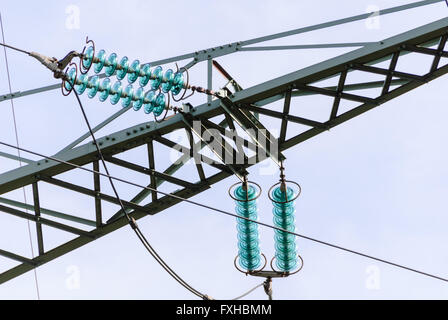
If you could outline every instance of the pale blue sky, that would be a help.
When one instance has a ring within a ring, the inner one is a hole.
[[[446,128],[446,76],[418,89],[285,152],[287,177],[302,184],[303,193],[297,202],[296,225],[300,233],[448,278],[446,242],[448,175],[446,142],[448,135]],[[4,22],[6,41],[13,45],[59,58],[71,50],[81,50],[87,34],[99,48],[145,62],[362,13],[370,6],[386,8],[411,2],[370,0],[260,1],[44,1],[36,2],[3,0],[0,8]],[[45,265],[37,269],[42,299],[190,299],[196,298],[170,278],[143,248],[129,227],[125,227]],[[140,220],[139,225],[162,257],[193,287],[215,298],[233,298],[262,281],[258,278],[247,277],[234,270],[233,261],[236,254],[236,220],[187,204],[180,204],[157,215]],[[274,299],[448,299],[448,287],[446,283],[299,239],[298,249],[305,262],[304,270],[293,277],[274,281]],[[15,104],[21,146],[47,154],[53,154],[84,132],[86,128],[74,97],[63,98],[58,90],[16,99]],[[369,29],[363,21],[278,41],[271,44],[307,44],[311,43],[376,41],[445,17],[448,10],[444,2],[380,18],[380,29]],[[345,52],[352,49],[321,50],[285,52],[241,53],[217,59],[245,88]],[[55,82],[50,73],[37,62],[24,55],[8,51],[13,91],[31,89]],[[94,219],[93,200],[42,184],[42,206]],[[30,256],[26,222],[0,213],[0,248]],[[36,299],[33,272],[28,273],[0,286],[0,299]],[[232,212],[234,206],[226,189],[237,180],[231,177],[193,199]],[[320,120],[329,114],[329,99],[307,97],[294,100],[293,106],[301,115]],[[82,97],[91,122],[95,124],[117,111],[119,107]],[[0,140],[14,144],[12,117],[9,101],[0,104]],[[130,112],[110,127],[98,132],[99,136],[149,120],[143,113]],[[267,189],[278,180],[278,175],[264,175],[262,168],[270,167],[268,161],[250,169],[252,179]],[[80,8],[80,29],[66,29],[66,9],[70,4]],[[51,249],[69,238],[62,232],[44,228],[44,235]],[[260,227],[262,250],[269,255],[273,254],[273,231]],[[372,291],[365,287],[371,265],[380,269],[380,288]],[[272,223],[271,206],[265,192],[259,202],[261,221]],[[192,70],[191,83],[204,86],[206,82],[204,65]],[[3,52],[0,56],[0,94],[8,92]],[[79,172],[62,175],[65,180],[90,182],[89,175]],[[406,71],[420,68],[410,54],[399,67]],[[118,183],[120,195],[128,201],[137,190]],[[169,150],[156,149],[156,164],[169,161]],[[80,287],[73,290],[67,284],[73,276],[73,270],[79,271]],[[16,163],[0,158],[0,173],[15,168]],[[0,257],[0,273],[15,263]],[[137,150],[133,154],[133,161],[144,164],[143,153]],[[260,289],[249,296],[254,299],[265,299],[264,290]],[[182,174],[193,177],[195,168],[188,164]],[[217,74],[214,79],[215,90],[224,82]],[[105,205],[106,214],[112,214],[118,207]],[[204,103],[204,97],[191,98],[193,104]],[[22,200],[20,191],[11,193],[11,198]],[[278,128],[278,122],[267,122],[268,129]],[[111,171],[118,176],[123,172],[111,165]],[[140,175],[126,177],[144,183]],[[111,193],[104,179],[105,191]],[[0,147],[0,151],[14,152]]]

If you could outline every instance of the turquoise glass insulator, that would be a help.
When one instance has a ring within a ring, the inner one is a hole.
[[[84,93],[87,87],[88,81],[88,76],[85,74],[81,74],[78,78],[76,82],[78,83],[75,85],[75,89],[78,94],[81,95]]]
[[[104,66],[106,58],[106,53],[103,49],[99,51],[96,57],[99,61],[95,62],[93,68],[94,66],[94,72],[98,74],[99,73],[100,73]]]
[[[100,83],[99,76],[96,75],[91,78],[88,85],[89,89],[88,90],[88,97],[92,99],[93,98],[94,98],[97,93],[98,92]]]
[[[109,78],[105,78],[102,82],[99,89],[100,93],[99,96],[99,100],[102,102],[106,101],[109,96],[111,88],[111,82]]]
[[[123,90],[122,95],[122,107],[125,108],[129,107],[133,99],[133,86],[130,84]]]
[[[128,57],[125,56],[120,60],[119,64],[121,68],[118,70],[117,71],[117,78],[118,80],[122,80],[126,77],[129,67],[129,61]]]
[[[152,77],[151,83],[151,87],[153,90],[157,90],[162,82],[163,78],[163,70],[161,66],[157,66],[156,68],[152,70],[151,79]]]
[[[159,93],[161,94],[158,94],[155,101],[155,105],[153,111],[153,112],[156,117],[161,115],[165,109],[166,105],[166,99],[164,94],[163,93]]]
[[[94,54],[94,48],[93,46],[89,46],[84,53],[84,58],[83,56],[82,62],[83,66],[87,69],[92,65]]]
[[[118,58],[116,53],[111,53],[105,63],[106,66],[105,71],[106,76],[110,77],[111,76],[115,73],[118,61]]]
[[[273,206],[274,226],[293,232],[295,231],[295,221],[294,217],[295,209],[295,201],[289,201],[295,197],[294,189],[287,187],[286,192],[282,191],[281,187],[277,187],[272,192]],[[296,239],[294,235],[276,229],[274,233],[276,265],[279,270],[285,272],[290,272],[297,268],[298,264],[298,258],[296,244]]]
[[[173,71],[172,69],[168,69],[165,73],[163,77],[163,82],[161,86],[164,93],[168,93],[171,89],[173,87],[174,77],[175,76]]]
[[[157,97],[154,91],[149,91],[145,94],[143,108],[145,113],[148,114],[150,114],[153,110],[155,106],[155,102]]]
[[[64,85],[65,89],[69,91],[72,90],[73,86],[74,83],[75,85],[76,79],[76,75],[77,71],[75,67],[71,67],[67,73],[67,77],[68,77],[67,81],[65,81]]]
[[[171,89],[172,94],[175,95],[179,94],[182,90],[184,87],[184,78],[183,73],[179,72],[177,72],[174,77],[173,81],[173,85]]]
[[[151,75],[151,68],[150,64],[146,64],[141,68],[140,73],[140,78],[139,82],[141,87],[145,87],[148,83],[150,79]]]
[[[243,269],[251,271],[255,270],[261,266],[261,253],[259,245],[258,226],[256,223],[243,219],[237,217],[238,246],[239,264]],[[252,185],[249,184],[246,191],[241,185],[234,190],[234,197],[237,199],[243,201],[236,201],[236,212],[239,216],[253,220],[257,220],[258,215],[256,202],[257,192],[256,188]]]
[[[138,79],[140,72],[140,61],[138,60],[134,60],[130,66],[130,67],[128,71],[128,81],[129,83],[133,83]]]
[[[117,104],[121,97],[122,91],[123,91],[121,82],[120,81],[116,81],[118,82],[115,82],[111,89],[110,94],[110,101],[112,105],[113,105]]]
[[[142,107],[144,100],[144,91],[143,87],[139,87],[134,93],[133,100],[133,109],[136,111],[140,110],[141,106]]]

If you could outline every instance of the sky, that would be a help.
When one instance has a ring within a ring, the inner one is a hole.
[[[447,278],[448,253],[445,249],[446,242],[448,175],[446,141],[446,77],[442,77],[286,151],[286,178],[299,182],[303,191],[296,203],[296,225],[298,233]],[[350,0],[278,1],[97,1],[44,1],[36,2],[3,0],[1,7],[6,42],[17,47],[60,58],[71,50],[82,50],[86,36],[95,40],[97,48],[147,62],[332,20],[404,4],[411,1]],[[145,250],[129,227],[125,227],[37,268],[40,298],[48,299],[196,299],[193,295],[172,279]],[[235,270],[233,261],[237,252],[235,219],[184,202],[155,215],[141,219],[138,224],[152,245],[171,267],[196,289],[217,299],[233,299],[263,281],[259,278],[248,277]],[[275,279],[273,285],[274,299],[448,299],[448,285],[444,282],[301,239],[296,243],[305,263],[301,272],[286,279]],[[14,100],[20,146],[45,154],[54,154],[87,130],[74,96],[63,97],[58,89]],[[377,20],[362,21],[266,43],[271,45],[377,41],[446,17],[448,8],[442,3],[381,17]],[[261,83],[352,50],[352,48],[265,52],[246,52],[218,58],[218,62],[245,88]],[[22,91],[56,83],[49,71],[29,56],[7,50],[13,91]],[[93,199],[41,183],[41,206],[88,218],[95,219]],[[30,257],[31,253],[26,221],[5,214],[0,214],[0,248]],[[278,174],[269,159],[249,169],[250,179],[260,184],[264,191],[258,203],[260,221],[272,224],[272,206],[265,193],[278,179]],[[37,299],[33,271],[0,285],[0,299]],[[313,96],[293,99],[292,107],[301,116],[320,121],[328,117],[331,99]],[[226,190],[238,180],[232,176],[192,199],[224,210],[233,211],[234,205]],[[117,111],[120,107],[82,97],[89,119],[95,125]],[[12,144],[16,143],[10,101],[0,102],[0,140]],[[99,137],[152,119],[139,112],[129,112],[96,134]],[[45,244],[50,249],[72,239],[70,235],[44,226]],[[159,146],[156,150],[156,169],[163,170],[174,160],[176,153]],[[399,61],[397,70],[418,73],[430,66],[417,64],[412,54]],[[262,252],[273,256],[273,230],[259,227]],[[90,186],[91,178],[88,174],[77,171],[60,175],[61,179]],[[205,63],[191,69],[191,83],[202,86],[207,84]],[[0,56],[0,95],[9,93],[3,50]],[[145,184],[145,177],[123,171],[111,165],[112,174]],[[126,159],[144,165],[144,149],[139,148],[126,154]],[[128,200],[139,190],[117,183],[121,198]],[[0,157],[0,174],[16,168],[17,162]],[[195,178],[195,167],[190,162],[175,176]],[[0,256],[0,273],[17,264]],[[279,132],[278,123],[261,117],[261,121],[273,132]],[[213,89],[219,89],[226,81],[216,72],[213,79]],[[22,190],[1,196],[23,201]],[[247,298],[267,299],[261,287]],[[197,106],[205,102],[205,97],[196,95],[188,101]],[[119,208],[105,204],[105,215],[109,217]],[[171,133],[170,139],[182,142],[181,134]],[[106,180],[102,180],[105,193],[112,194]],[[31,225],[33,244],[36,253],[35,227]],[[279,102],[265,107],[280,110]],[[290,126],[289,135],[302,128]],[[15,154],[14,150],[1,147],[1,151]],[[32,198],[31,190],[26,189],[28,203]],[[347,81],[359,81],[354,73]],[[167,184],[162,191],[173,191]],[[378,80],[366,76],[363,81]]]

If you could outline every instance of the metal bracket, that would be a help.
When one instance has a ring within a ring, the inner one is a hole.
[[[204,126],[201,121],[201,132],[199,132],[191,125],[191,121],[195,119],[190,115],[188,117],[192,118],[187,120],[187,115],[183,114],[182,115],[182,120],[188,128],[192,132],[204,143],[208,146],[211,151],[216,155],[223,164],[227,167],[244,183],[244,177],[249,173],[245,169],[239,170],[233,165],[225,162],[225,157],[218,153],[214,148],[210,146],[210,142],[205,140],[202,134],[202,130],[209,133],[211,137],[213,137],[208,128]],[[233,157],[233,153],[228,150],[226,142],[225,144],[221,144],[222,149],[227,156]]]
[[[233,119],[236,122],[240,125],[257,145],[261,149],[280,167],[280,162],[287,158],[278,150],[271,152],[267,147],[267,145],[278,145],[278,141],[274,137],[260,122],[257,118],[248,111],[237,108],[234,104],[228,97],[221,98],[221,106]],[[260,143],[259,139],[260,134],[266,143],[264,144]]]

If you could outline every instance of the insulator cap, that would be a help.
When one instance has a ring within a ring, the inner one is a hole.
[[[154,91],[148,91],[145,95],[143,107],[144,111],[146,114],[150,114],[153,110],[155,105],[156,97],[156,95]]]
[[[161,115],[165,109],[166,105],[166,99],[164,94],[163,93],[159,93],[161,94],[158,94],[156,99],[155,101],[155,105],[153,110],[153,114],[157,117]]]
[[[157,66],[156,68],[152,70],[152,76],[153,80],[150,81],[151,85],[151,87],[153,90],[157,90],[162,82],[163,78],[163,70],[161,66]]]
[[[106,101],[109,96],[111,88],[111,81],[109,78],[105,78],[100,86],[100,89],[99,100],[102,102]]]
[[[129,65],[129,61],[128,57],[124,56],[120,61],[119,63],[120,69],[119,67],[116,74],[118,80],[123,80],[126,76],[128,71]]]
[[[107,67],[106,65],[105,72],[106,76],[110,77],[111,76],[115,73],[117,65],[118,58],[116,53],[111,53],[113,54],[110,54],[106,62]]]
[[[140,74],[140,61],[138,60],[134,60],[131,64],[128,71],[128,82],[131,84],[135,82],[138,78]]]
[[[88,93],[87,93],[89,98],[94,98],[97,93],[99,89],[100,82],[99,77],[100,76],[96,75],[92,77],[89,82],[89,86]]]
[[[173,95],[177,95],[181,92],[184,87],[185,81],[184,82],[184,77],[182,72],[177,72],[174,77],[173,82],[173,86],[171,89],[171,91]]]
[[[133,101],[134,99],[133,105],[133,109],[136,111],[140,110],[141,106],[142,107],[144,100],[144,89],[143,87],[139,87],[134,93]]]
[[[122,107],[125,108],[129,107],[133,99],[133,86],[130,84],[123,90],[122,95]]]
[[[112,87],[110,94],[110,101],[112,105],[114,105],[118,103],[121,97],[121,95],[123,90],[122,85],[120,81],[116,81]]]
[[[105,50],[101,49],[98,53],[96,57],[98,60],[98,62],[95,62],[93,68],[94,66],[94,72],[98,74],[99,73],[101,72],[104,66],[106,59],[106,54]]]
[[[141,87],[145,87],[148,83],[150,79],[151,75],[151,65],[149,64],[145,64],[142,68],[141,66],[140,76],[141,74],[139,81]]]
[[[174,81],[174,73],[172,69],[167,69],[163,77],[163,82],[161,85],[162,91],[165,93],[167,93],[172,89]]]

